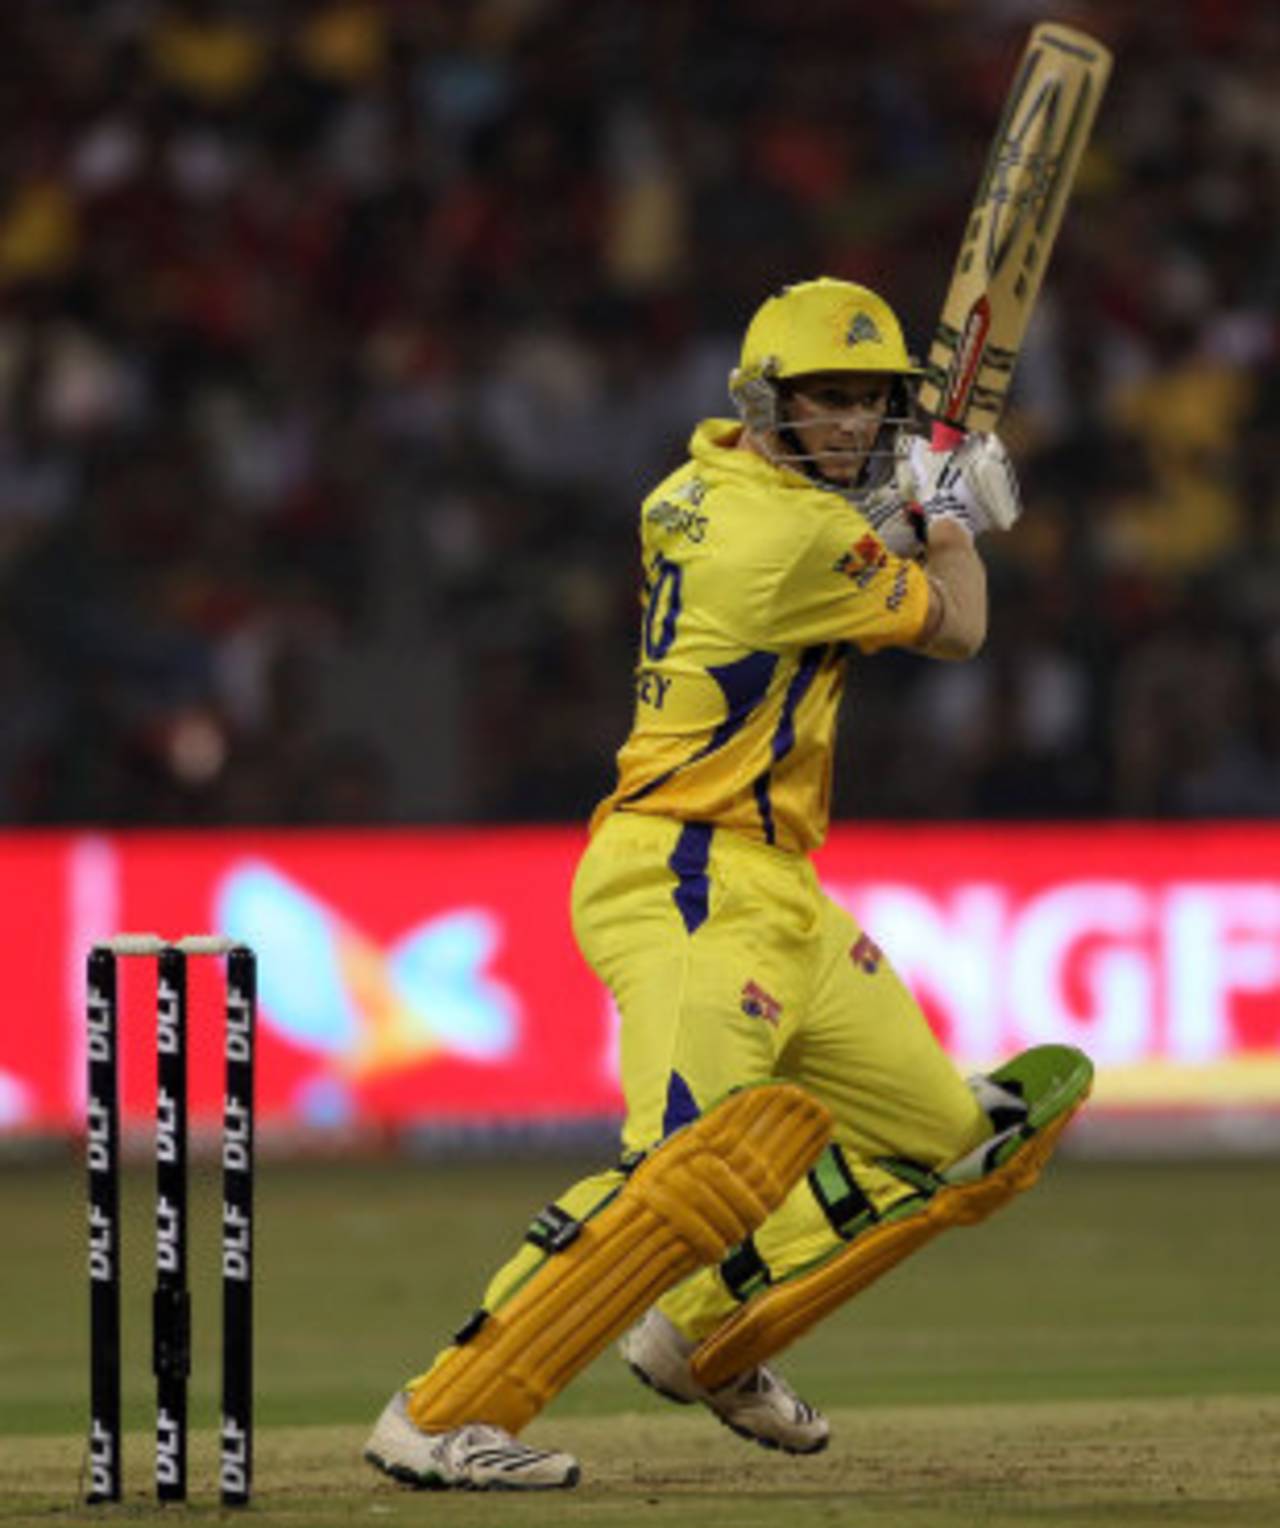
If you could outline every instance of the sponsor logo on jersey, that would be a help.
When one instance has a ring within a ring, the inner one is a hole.
[[[883,544],[869,532],[852,545],[833,565],[833,570],[852,580],[860,588],[865,588],[888,560],[888,553]]]
[[[779,1021],[783,1006],[755,981],[748,981],[743,987],[740,1002],[742,1012],[748,1017],[759,1018],[776,1027]]]
[[[904,563],[897,573],[891,590],[885,601],[886,607],[890,612],[896,612],[901,606],[906,596],[908,577],[908,566]]]
[[[692,543],[700,543],[704,540],[707,524],[707,516],[695,510],[678,504],[670,500],[661,500],[649,507],[646,513],[646,519],[653,527],[686,537]]]
[[[646,512],[645,519],[656,528],[687,537],[692,543],[703,542],[708,521],[706,515],[698,512],[708,490],[704,480],[696,475],[671,489],[669,496],[654,503]]]

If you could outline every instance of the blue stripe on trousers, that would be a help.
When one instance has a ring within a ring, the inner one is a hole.
[[[678,879],[672,896],[682,916],[688,934],[694,934],[709,914],[709,881],[706,873],[713,830],[711,823],[691,822],[684,825],[668,862],[669,867]]]

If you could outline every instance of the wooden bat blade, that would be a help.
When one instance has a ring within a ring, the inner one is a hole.
[[[1068,198],[1111,68],[1111,53],[1100,43],[1078,30],[1044,22],[1033,29],[1007,97],[965,231],[920,388],[920,403],[935,419],[956,429],[993,429],[1002,411],[1019,351]]]

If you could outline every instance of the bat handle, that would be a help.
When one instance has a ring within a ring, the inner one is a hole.
[[[940,420],[935,420],[932,425],[931,436],[931,448],[936,452],[942,452],[954,450],[965,440],[965,432],[954,427]]]

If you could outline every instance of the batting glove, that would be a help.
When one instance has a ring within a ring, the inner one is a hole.
[[[1016,473],[1005,446],[994,433],[972,433],[952,452],[935,452],[927,441],[915,436],[909,446],[908,465],[917,485],[916,499],[927,523],[942,518],[956,519],[975,537],[990,530],[1009,530],[1021,515],[1022,507]]]
[[[913,556],[927,539],[928,523],[939,518],[957,519],[974,537],[992,529],[1008,530],[1021,515],[1021,501],[1014,467],[1002,442],[994,434],[972,433],[952,452],[936,452],[925,438],[914,436],[901,439],[893,486],[879,503],[865,510],[871,523],[888,548],[899,556]]]

